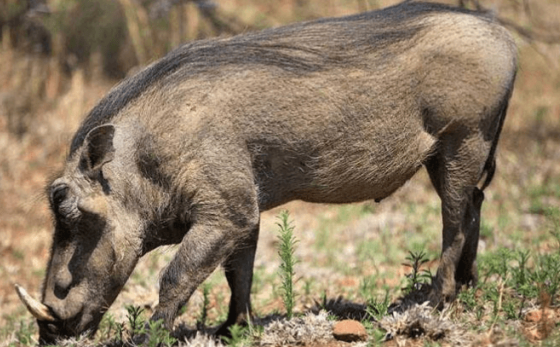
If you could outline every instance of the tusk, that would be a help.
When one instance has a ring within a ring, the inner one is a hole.
[[[15,288],[20,298],[23,302],[31,314],[40,321],[44,321],[53,322],[57,320],[51,315],[49,308],[45,305],[41,303],[29,295],[25,289],[17,284],[14,284]]]

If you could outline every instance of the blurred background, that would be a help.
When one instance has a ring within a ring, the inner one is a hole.
[[[0,308],[0,326],[12,326],[21,319],[31,320],[17,300],[12,284],[18,281],[37,295],[43,278],[50,247],[51,223],[43,190],[46,183],[62,167],[71,137],[85,115],[113,85],[184,42],[218,36],[228,36],[294,22],[373,10],[397,3],[392,0],[101,0],[0,0]],[[548,233],[550,220],[546,214],[560,207],[560,0],[459,0],[446,3],[493,11],[512,32],[519,47],[519,74],[499,147],[498,170],[484,206],[480,253],[500,247],[530,246],[542,251],[553,247]],[[401,263],[409,250],[424,249],[437,266],[441,229],[439,201],[423,171],[392,197],[378,205],[368,202],[347,207],[303,204],[299,202],[288,204],[300,242],[297,253],[301,260],[298,270],[304,278],[299,284],[308,288],[316,275],[317,289],[337,285],[331,292],[345,294],[344,287],[356,291],[364,284],[360,278],[371,278],[372,287],[392,286],[398,289],[404,270]],[[276,210],[263,215],[263,229],[256,266],[264,275],[276,260],[274,232]],[[143,280],[132,278],[130,286],[139,286],[124,292],[137,301],[141,293],[152,301],[157,299],[157,271],[173,253],[168,251],[145,266],[153,270]],[[330,282],[321,284],[326,272]],[[360,291],[350,297],[360,300]]]

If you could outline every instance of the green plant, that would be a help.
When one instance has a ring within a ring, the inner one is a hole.
[[[367,305],[366,312],[369,316],[377,321],[381,320],[386,314],[387,316],[388,309],[391,303],[389,296],[389,291],[386,291],[383,300],[379,300],[375,298],[368,300]]]
[[[294,228],[289,220],[289,215],[288,211],[282,211],[279,217],[280,222],[277,224],[279,228],[279,234],[278,238],[280,242],[278,247],[278,253],[281,259],[280,271],[280,275],[282,279],[282,297],[287,313],[288,319],[291,319],[293,315],[293,309],[295,302],[295,294],[293,289],[295,272],[294,271],[294,267],[297,262],[294,256],[295,248],[297,241],[293,235]]]
[[[203,302],[201,314],[196,323],[197,329],[197,330],[201,330],[205,328],[208,314],[208,308],[210,301],[209,302],[210,285],[205,283],[203,286]]]
[[[128,312],[127,317],[129,324],[129,328],[130,340],[134,339],[134,337],[145,333],[144,328],[144,321],[141,317],[141,315],[144,310],[138,306],[128,305],[125,307]]]
[[[235,347],[242,346],[246,336],[247,336],[247,332],[248,328],[237,324],[236,324],[229,327],[230,335],[232,336],[228,337],[226,336],[222,337],[223,341],[227,343],[230,346]]]
[[[535,269],[530,275],[531,280],[536,283],[535,287],[540,288],[546,292],[551,298],[553,301],[560,289],[560,254],[555,253],[553,254],[545,254],[537,256],[535,260]],[[534,289],[535,296],[540,295],[540,289]],[[555,302],[551,302],[552,305]]]
[[[520,317],[527,297],[533,295],[531,294],[535,289],[532,284],[529,280],[530,274],[528,267],[528,262],[530,258],[530,251],[520,250],[516,252],[516,258],[518,266],[511,268],[512,277],[512,287],[521,295],[521,299],[517,316]],[[513,315],[509,312],[508,315],[510,317]]]
[[[512,250],[505,248],[500,248],[495,252],[491,253],[483,254],[479,257],[479,271],[482,277],[488,279],[492,277],[490,276],[496,275],[504,279],[508,276],[509,265],[510,261],[515,260],[515,254]]]
[[[420,269],[422,265],[429,261],[426,257],[425,251],[420,251],[416,252],[412,251],[409,251],[409,255],[405,259],[409,261],[409,263],[403,263],[402,265],[412,268],[412,273],[406,275],[407,281],[405,288],[401,288],[406,295],[412,291],[420,289],[422,285],[431,281],[432,275],[430,271],[426,269],[422,270]]]
[[[20,346],[31,346],[35,344],[33,337],[35,333],[35,324],[33,321],[29,321],[21,320],[18,328],[15,332],[15,336]]]
[[[382,346],[383,341],[385,340],[386,332],[386,331],[378,327],[378,324],[370,321],[371,320],[363,320],[362,323],[366,329],[367,332],[370,337],[367,346],[369,347],[378,346]]]
[[[372,333],[372,342],[374,345],[375,346],[382,346],[387,334],[383,329],[374,329]]]
[[[103,318],[99,326],[98,333],[99,335],[103,335],[108,339],[110,339],[113,332],[114,331],[116,331],[117,327],[117,323],[116,323],[113,315],[109,313],[107,313]]]
[[[124,335],[125,328],[124,323],[116,323],[116,331],[117,335],[116,340],[117,343],[122,343],[124,340],[123,333]]]
[[[169,331],[164,327],[163,320],[161,319],[156,321],[148,321],[148,340],[147,345],[150,347],[161,347],[165,346],[170,347],[174,345],[177,341],[177,340],[171,336]]]
[[[264,332],[264,326],[260,325],[254,325],[250,318],[249,317],[247,324],[247,330],[245,335],[247,340],[252,341],[257,340],[261,338]],[[253,345],[250,342],[249,345]]]
[[[476,292],[476,288],[472,287],[473,288],[469,288],[466,290],[461,290],[458,295],[457,299],[466,307],[464,308],[468,310],[472,310],[476,307],[477,302],[475,294]]]
[[[145,310],[140,307],[131,305],[127,305],[126,307],[128,326],[127,328],[124,323],[117,323],[110,317],[105,324],[114,329],[116,335],[115,340],[112,344],[119,346],[124,344],[125,346],[141,344],[151,347],[169,347],[174,345],[177,341],[164,326],[163,320],[152,321],[143,319],[142,315]],[[124,337],[126,331],[128,336]]]
[[[327,292],[325,288],[321,293],[320,308],[322,310],[328,311],[327,306],[328,300],[327,296]]]
[[[523,290],[528,281],[529,271],[527,267],[530,256],[530,251],[526,250],[518,250],[514,255],[515,260],[517,261],[518,265],[517,267],[511,267],[512,279],[514,285],[518,290]]]
[[[483,288],[483,299],[492,303],[493,305],[493,315],[495,316],[498,314],[500,305],[501,305],[500,290],[495,282],[486,284]]]
[[[504,301],[503,305],[502,305],[504,313],[506,314],[506,319],[510,319],[511,320],[519,318],[518,315],[518,310],[516,308],[516,304],[514,300],[513,299],[509,299],[509,300]],[[520,310],[519,310],[520,313],[522,311]]]

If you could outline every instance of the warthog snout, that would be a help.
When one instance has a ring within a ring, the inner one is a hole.
[[[83,315],[83,301],[72,304],[68,302],[60,300],[55,304],[50,305],[42,303],[31,296],[24,288],[15,283],[15,288],[18,295],[29,311],[38,321],[40,333],[40,340],[41,344],[48,344],[55,343],[57,338],[71,337],[92,329],[93,332],[97,325],[93,320],[91,315]],[[73,312],[68,311],[70,307],[73,307]]]

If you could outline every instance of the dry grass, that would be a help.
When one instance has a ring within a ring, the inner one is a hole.
[[[69,139],[84,115],[116,81],[103,78],[101,57],[94,54],[87,68],[77,68],[68,76],[54,59],[23,54],[11,49],[4,37],[0,51],[0,236],[0,302],[2,309],[0,316],[0,346],[23,341],[14,333],[33,322],[18,300],[12,286],[16,281],[37,294],[41,285],[50,245],[51,225],[42,186],[60,169],[68,148]],[[368,298],[382,296],[388,290],[392,299],[398,296],[408,269],[401,265],[409,250],[425,250],[432,260],[426,266],[436,269],[441,227],[438,199],[423,171],[391,197],[379,204],[366,203],[343,206],[316,205],[294,202],[281,208],[290,210],[299,244],[297,250],[296,312],[303,313],[316,308],[324,296],[331,298],[342,296],[359,311]],[[497,176],[488,191],[483,211],[483,225],[479,252],[487,255],[501,247],[530,250],[534,254],[558,250],[548,231],[552,228],[543,212],[548,208],[560,207],[560,45],[529,44],[518,38],[520,50],[520,70],[499,150]],[[326,0],[321,2],[284,0],[273,4],[248,0],[218,1],[221,17],[237,32],[311,18],[345,14],[392,4],[397,1],[360,1]],[[558,307],[551,307],[556,316],[535,322],[522,318],[510,320],[505,325],[493,324],[491,314],[482,315],[484,330],[473,330],[479,318],[459,305],[436,317],[438,329],[448,329],[449,334],[466,331],[462,336],[465,343],[483,346],[537,342],[551,320],[554,327],[559,322]],[[279,294],[278,259],[276,251],[276,210],[263,213],[261,235],[256,261],[253,300],[257,317],[267,317],[284,310]],[[170,247],[146,256],[109,312],[116,321],[123,321],[126,314],[124,304],[141,305],[149,312],[157,302],[157,273],[173,256],[174,248]],[[170,39],[177,41],[220,33],[189,4],[170,14]],[[210,287],[208,317],[210,324],[225,320],[229,290],[219,270],[207,282]],[[550,0],[532,4],[532,18],[539,18],[537,29],[558,24],[558,2]],[[496,0],[483,3],[527,27],[531,18],[519,11],[518,2]],[[200,289],[192,298],[187,311],[178,319],[178,326],[194,326],[204,301]],[[139,61],[147,61],[155,57],[147,56],[144,38],[154,33],[137,34],[133,47]],[[389,332],[400,318],[395,316],[380,323]],[[526,317],[532,305],[538,310],[543,306],[536,300],[526,304],[522,317]],[[127,22],[132,33],[141,25],[143,16]],[[427,319],[428,313],[419,310],[418,315]],[[179,18],[186,18],[186,25],[180,25]],[[135,1],[121,1],[125,7]],[[404,341],[411,339],[395,333]]]

